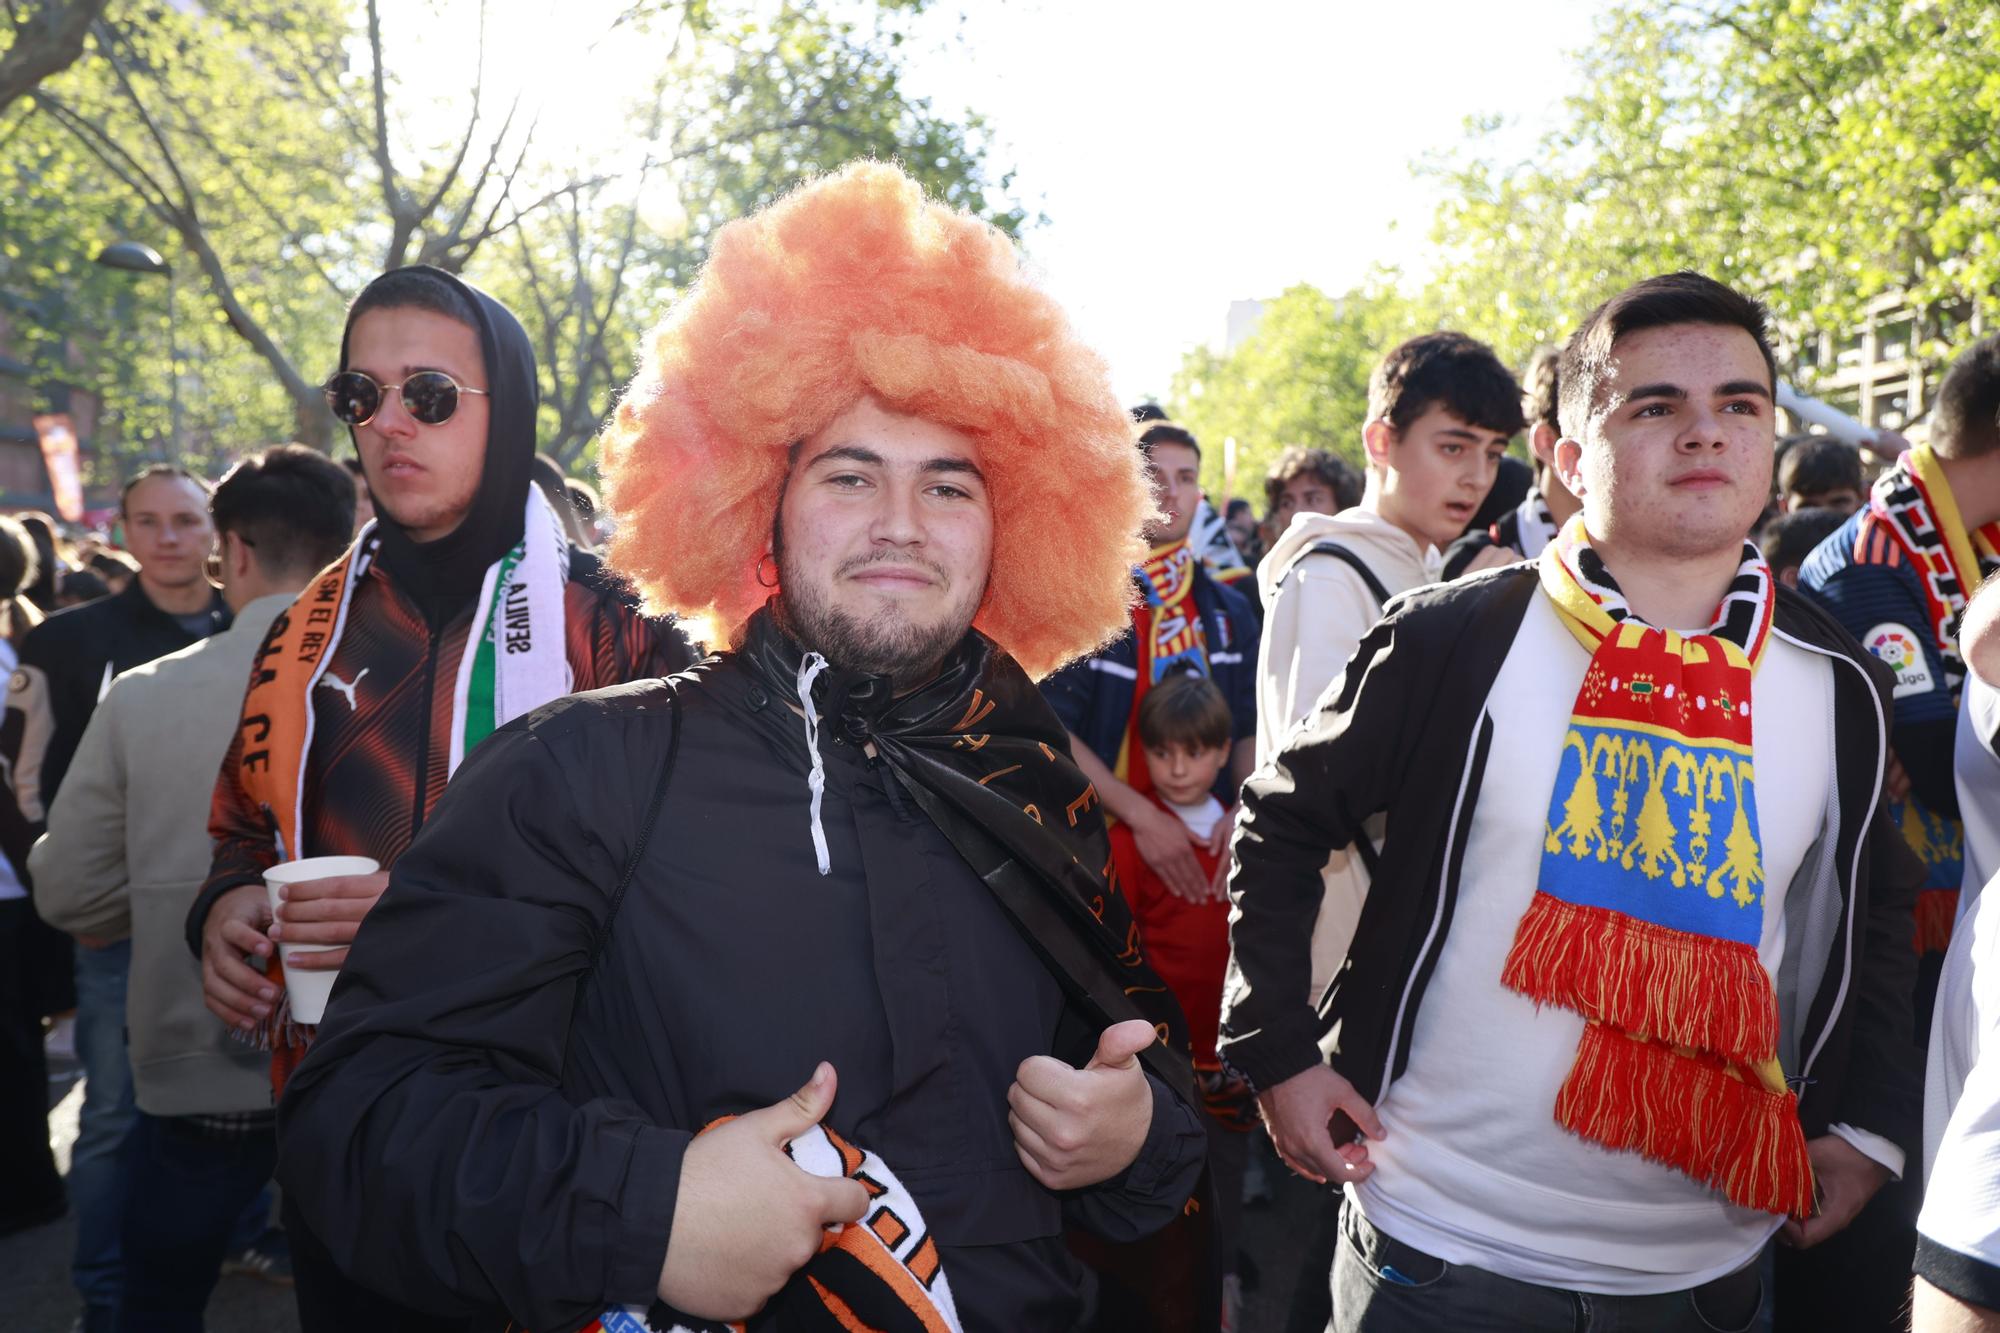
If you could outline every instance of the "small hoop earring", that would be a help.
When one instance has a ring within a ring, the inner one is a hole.
[[[778,569],[775,561],[771,553],[767,552],[760,556],[755,569],[756,582],[763,588],[775,590],[778,586]],[[767,581],[764,571],[767,561],[771,567],[771,578]]]

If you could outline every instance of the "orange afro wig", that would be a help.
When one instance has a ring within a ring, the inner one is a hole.
[[[620,520],[609,558],[636,586],[649,610],[710,618],[734,641],[770,591],[756,577],[771,536],[791,447],[870,394],[887,408],[963,431],[978,441],[994,514],[993,562],[987,595],[974,623],[1037,677],[1108,642],[1129,625],[1133,566],[1145,556],[1140,531],[1154,509],[1141,457],[1101,359],[1078,340],[1057,304],[1023,275],[1014,244],[994,227],[926,199],[919,185],[893,165],[863,161],[800,188],[771,207],[722,229],[697,285],[651,333],[639,372],[599,443],[605,498]]]

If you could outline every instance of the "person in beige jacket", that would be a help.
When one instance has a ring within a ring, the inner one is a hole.
[[[1389,353],[1371,375],[1368,420],[1362,437],[1368,467],[1362,504],[1334,515],[1298,512],[1258,567],[1259,592],[1267,609],[1258,656],[1256,761],[1260,770],[1277,754],[1290,731],[1313,710],[1391,597],[1440,579],[1441,549],[1458,536],[1485,499],[1510,438],[1524,426],[1519,385],[1490,349],[1465,335],[1446,332],[1413,337]],[[1327,899],[1314,932],[1312,1000],[1317,1002],[1343,958],[1368,880],[1362,859],[1351,849],[1336,854],[1326,869]]]
[[[208,813],[212,781],[235,730],[254,657],[272,623],[319,570],[344,551],[352,525],[355,489],[341,466],[305,447],[287,444],[239,462],[214,491],[209,503],[221,544],[223,593],[236,617],[230,630],[116,676],[89,723],[28,864],[37,885],[36,908],[49,923],[72,934],[133,941],[127,1027],[139,1119],[128,1147],[129,1200],[125,1211],[123,1317],[143,1321],[199,1318],[217,1278],[230,1228],[269,1178],[275,1143],[266,1054],[234,1041],[203,1004],[201,970],[184,945],[183,920],[209,869]]]

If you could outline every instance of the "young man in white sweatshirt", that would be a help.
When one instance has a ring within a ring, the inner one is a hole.
[[[1368,466],[1361,505],[1333,515],[1298,512],[1258,568],[1259,590],[1267,610],[1258,652],[1256,761],[1261,768],[1339,674],[1389,598],[1440,579],[1440,550],[1458,536],[1488,494],[1509,438],[1524,427],[1519,384],[1489,348],[1461,333],[1440,332],[1409,339],[1388,354],[1371,375],[1368,420],[1362,435]],[[1351,848],[1335,855],[1325,871],[1329,899],[1357,905],[1368,884],[1362,861]],[[1323,988],[1347,943],[1329,933],[1333,922],[1352,919],[1352,912],[1327,911],[1314,931],[1314,997]]]
[[[1334,515],[1298,512],[1258,568],[1259,590],[1268,609],[1260,650],[1258,761],[1267,759],[1340,671],[1388,598],[1437,579],[1439,552],[1459,536],[1489,491],[1509,439],[1524,427],[1520,387],[1489,347],[1459,333],[1439,332],[1410,339],[1390,352],[1372,373],[1363,443],[1367,462],[1365,494],[1359,506]]]

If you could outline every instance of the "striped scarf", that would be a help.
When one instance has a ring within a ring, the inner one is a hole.
[[[1905,453],[1872,487],[1869,503],[1871,517],[1887,528],[1915,571],[1925,600],[1931,636],[1944,661],[1945,687],[1956,700],[1967,670],[1957,647],[1958,626],[1968,601],[2000,558],[2000,523],[1968,531],[1935,454],[1920,444]],[[1913,791],[1902,800],[1890,802],[1888,815],[1926,868],[1915,912],[1915,947],[1919,953],[1944,953],[1950,943],[1963,871],[1963,825],[1959,819],[1928,807]],[[1880,626],[1864,646],[1898,670],[1923,660],[1920,648],[1890,626]]]
[[[1155,549],[1137,572],[1144,595],[1139,646],[1142,656],[1140,677],[1143,684],[1156,684],[1172,671],[1191,671],[1207,676],[1207,644],[1202,622],[1193,595],[1197,558],[1191,543],[1185,540]]]
[[[1502,984],[1538,1002],[1571,1010],[1589,1020],[1554,1112],[1568,1130],[1613,1149],[1637,1152],[1719,1190],[1737,1206],[1803,1218],[1812,1206],[1813,1178],[1795,1102],[1776,1059],[1779,1006],[1758,952],[1763,920],[1763,867],[1754,794],[1751,705],[1753,675],[1769,636],[1774,603],[1769,567],[1750,543],[1708,632],[1686,636],[1647,625],[1632,612],[1596,553],[1578,514],[1539,557],[1540,581],[1564,625],[1592,655],[1566,734],[1549,812],[1537,893],[1519,925]]]
[[[569,552],[558,518],[538,487],[530,486],[522,539],[487,571],[455,679],[448,771],[454,773],[467,751],[504,723],[569,692],[571,678],[565,640],[565,592]],[[260,803],[270,823],[278,861],[344,852],[344,848],[305,845],[304,778],[314,736],[313,696],[333,660],[346,627],[353,596],[380,543],[371,522],[344,555],[320,574],[277,618],[259,652],[242,717],[261,720],[260,746],[244,746],[240,772],[243,789]],[[281,991],[279,1002],[248,1041],[274,1052],[273,1082],[279,1089],[309,1043],[312,1029],[293,1022],[276,953],[266,962],[266,975]]]
[[[820,1249],[768,1304],[757,1321],[778,1327],[824,1333],[865,1330],[869,1333],[961,1333],[962,1327],[936,1244],[912,1196],[880,1158],[820,1124],[793,1139],[785,1149],[802,1170],[821,1177],[845,1176],[862,1183],[869,1197],[868,1211],[860,1222],[823,1235]],[[684,1317],[658,1301],[650,1307],[628,1306],[610,1308],[581,1333],[744,1333],[745,1323],[723,1323]]]

